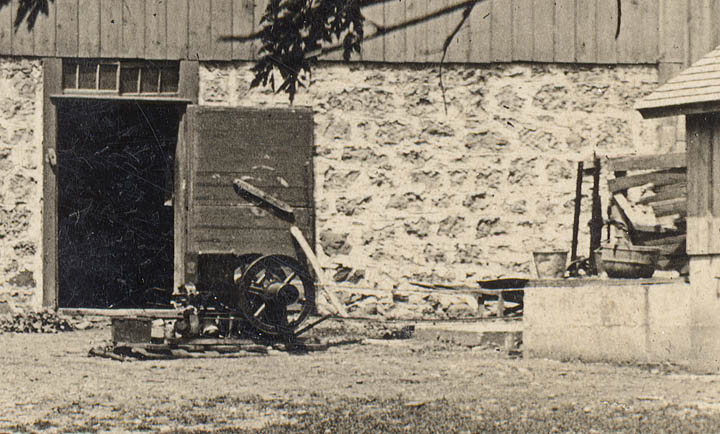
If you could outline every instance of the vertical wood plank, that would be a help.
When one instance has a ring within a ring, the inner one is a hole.
[[[409,60],[415,62],[425,62],[428,58],[428,22],[423,22],[412,26],[407,29],[406,39],[406,43],[409,53]],[[428,2],[425,0],[408,0],[406,3],[406,17],[410,20],[419,19],[427,15],[428,11]]]
[[[0,54],[7,55],[12,55],[12,38],[13,32],[12,9],[11,5],[7,5],[4,7],[0,8]]]
[[[62,92],[62,60],[58,58],[44,58],[43,63],[43,202],[42,230],[43,244],[42,248],[43,256],[43,288],[42,303],[45,308],[56,308],[58,300],[57,271],[57,254],[58,250],[57,239],[58,230],[57,225],[57,168],[48,156],[52,154],[56,155],[57,141],[57,109],[49,96]]]
[[[709,165],[710,164],[709,170],[711,178],[710,182],[707,186],[708,193],[710,197],[710,214],[714,217],[720,217],[720,192],[717,191],[720,189],[720,127],[717,125],[720,118],[717,114],[711,114],[712,122],[705,125],[705,128],[712,129],[711,134],[712,139]],[[715,240],[719,234],[715,234],[713,238]],[[720,247],[714,245],[715,248]]]
[[[166,20],[167,16],[166,5],[166,0],[145,0],[145,33],[144,37],[145,53],[145,58],[152,59],[162,59],[166,58],[167,52]]]
[[[688,7],[687,0],[662,0],[662,15],[663,19],[662,26],[663,32],[660,44],[660,60],[667,62],[676,62],[681,63],[685,62],[685,40],[687,33],[687,17]]]
[[[476,5],[470,17],[470,48],[469,61],[475,63],[491,63],[491,57],[491,0],[485,0]]]
[[[376,26],[384,26],[384,4],[381,3],[361,9],[366,20],[364,28],[364,33],[366,37],[372,37],[376,30]],[[384,37],[364,41],[362,45],[361,59],[364,61],[380,61],[384,60]]]
[[[269,3],[269,0],[254,0],[254,11],[253,9],[254,31],[256,32],[260,31],[265,24],[260,22],[266,11],[267,7]],[[252,48],[254,53],[256,57],[259,57],[259,52],[262,47],[262,43],[260,39],[252,40]]]
[[[689,14],[688,18],[689,44],[688,62],[692,64],[705,54],[712,50],[712,40],[713,36],[711,27],[712,11],[711,0],[689,0]]]
[[[254,33],[254,2],[251,0],[234,0],[233,5],[233,36],[248,36]],[[253,45],[251,41],[246,42],[232,42],[233,59],[242,60],[249,60],[254,59]]]
[[[577,0],[576,5],[576,61],[580,63],[595,63],[597,59],[596,38],[597,34],[596,21],[596,0]]]
[[[575,62],[575,43],[576,39],[575,32],[575,0],[555,0],[554,48],[554,60],[557,62]]]
[[[699,217],[698,188],[699,181],[698,162],[698,154],[702,151],[700,143],[700,131],[699,133],[700,124],[699,119],[702,115],[686,115],[687,147],[687,189],[688,217]]]
[[[470,46],[471,36],[473,31],[472,26],[472,21],[469,16],[465,21],[453,40],[448,50],[447,60],[451,62],[462,63],[468,62],[470,57]],[[447,15],[449,22],[449,30],[448,35],[456,28],[463,18],[465,9],[461,9],[454,13]],[[458,3],[453,0],[449,0],[447,6],[452,6]],[[473,9],[473,14],[478,5],[476,4]]]
[[[188,0],[166,0],[167,4],[166,32],[167,46],[167,59],[186,59],[188,55],[188,27],[189,23],[188,4]]]
[[[634,2],[622,2],[622,9],[621,26],[617,44],[617,60],[622,63],[636,63],[641,57],[642,43],[643,34],[647,31],[651,31],[651,29],[645,29],[642,25],[641,4]]]
[[[30,56],[34,55],[34,32],[30,31],[27,26],[27,22],[24,20],[18,28],[14,30],[12,45],[12,51],[13,55]],[[20,4],[19,0],[12,0],[11,6],[13,11],[12,18],[14,24],[18,12]]]
[[[502,62],[507,62],[513,60],[513,8],[509,7],[509,3],[504,0],[492,0],[491,13],[491,24],[492,28],[491,43],[491,53],[493,61]]]
[[[615,38],[618,22],[618,16],[617,5],[615,1],[601,0],[597,0],[596,5],[597,39],[596,37],[597,49],[597,62],[604,64],[615,64],[617,61],[617,42]]]
[[[404,62],[406,59],[406,34],[405,30],[391,32],[386,36],[385,45],[385,61],[390,62]],[[402,0],[389,0],[385,5],[385,24],[389,27],[401,24],[405,22],[405,6]],[[342,53],[340,52],[340,58],[342,58]]]
[[[35,44],[34,51],[36,56],[54,56],[56,52],[55,41],[56,33],[56,14],[56,6],[55,2],[48,2],[48,11],[47,15],[42,13],[38,15],[33,31],[35,34]]]
[[[429,62],[439,62],[443,55],[443,46],[446,37],[450,34],[451,30],[450,19],[447,13],[434,18],[428,22],[429,27],[428,32],[428,46]],[[449,0],[441,0],[434,3],[429,2],[428,11],[429,15],[439,13],[444,9],[448,7]],[[448,61],[447,56],[444,60]]]
[[[78,53],[79,57],[98,57],[100,53],[100,2],[97,0],[79,0],[78,27]]]
[[[56,54],[60,57],[76,57],[78,54],[78,0],[55,0],[56,4]]]
[[[640,14],[642,18],[641,25],[644,30],[641,37],[637,37],[640,41],[640,54],[637,58],[637,62],[650,63],[657,63],[659,56],[659,28],[660,24],[659,15],[660,8],[659,4],[659,0],[645,0],[640,3]]]
[[[122,3],[116,0],[102,0],[100,6],[100,57],[109,58],[119,57],[121,52],[122,38]]]
[[[212,45],[212,56],[214,60],[231,60],[232,56],[232,42],[221,41],[220,38],[224,36],[231,36],[233,27],[233,4],[232,0],[211,0],[211,23]]]
[[[179,71],[180,74],[178,86],[178,96],[190,100],[193,104],[197,105],[199,100],[199,62],[195,60],[181,60]]]
[[[183,114],[180,121],[177,142],[175,152],[175,174],[173,206],[174,220],[174,270],[173,287],[178,288],[185,283],[185,254],[187,251],[187,236],[186,232],[187,226],[187,181],[188,165],[186,160],[187,152],[187,144],[185,138],[186,130],[185,119],[187,115]]]
[[[533,7],[533,31],[534,35],[533,48],[533,57],[535,61],[546,62],[553,62],[554,56],[555,0],[534,0]]]
[[[513,59],[523,61],[533,61],[533,45],[534,41],[533,32],[533,0],[512,0],[513,38]]]
[[[711,0],[710,11],[710,29],[709,29],[711,36],[711,47],[717,47],[720,43],[720,0]]]
[[[212,48],[211,23],[211,12],[208,1],[202,2],[190,0],[189,5],[189,28],[188,32],[189,42],[189,51],[188,56],[190,59],[209,60]]]
[[[129,58],[144,58],[145,34],[145,0],[121,0],[123,4],[122,13],[122,43],[121,56]]]

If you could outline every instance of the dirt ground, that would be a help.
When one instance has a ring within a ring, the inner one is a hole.
[[[672,366],[624,366],[524,359],[489,346],[472,348],[418,339],[390,340],[370,339],[333,346],[329,350],[301,355],[272,351],[268,354],[243,357],[124,362],[88,356],[89,348],[110,338],[110,328],[101,328],[57,334],[0,334],[0,365],[4,374],[0,387],[0,432],[262,432],[266,433],[311,432],[323,433],[402,432],[720,432],[720,375],[697,376]],[[326,336],[373,337],[367,325],[326,324],[319,332]]]

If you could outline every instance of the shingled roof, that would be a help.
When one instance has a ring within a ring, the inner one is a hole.
[[[668,81],[635,105],[635,109],[639,110],[644,118],[654,118],[658,117],[711,112],[720,112],[720,47],[717,47],[681,73]]]

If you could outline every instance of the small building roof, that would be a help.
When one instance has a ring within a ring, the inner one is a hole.
[[[651,118],[689,114],[713,112],[720,112],[720,47],[717,47],[681,73],[669,80],[649,95],[636,103],[635,109],[639,110],[644,118]]]

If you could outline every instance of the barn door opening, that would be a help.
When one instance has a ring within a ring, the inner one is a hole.
[[[58,260],[58,307],[119,308],[154,307],[166,303],[173,286],[174,242],[174,168],[179,125],[185,106],[171,103],[75,99],[58,102],[57,172]]]

